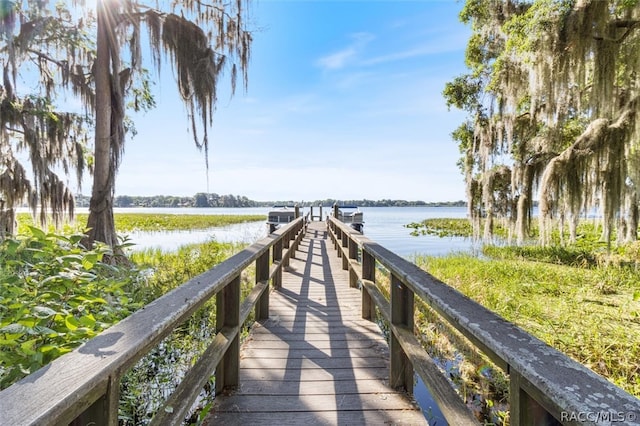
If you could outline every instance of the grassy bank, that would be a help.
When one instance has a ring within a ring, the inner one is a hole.
[[[579,243],[574,245],[543,247],[484,246],[482,258],[465,255],[452,255],[440,258],[417,256],[415,263],[446,283],[608,379],[635,396],[640,397],[640,273],[637,267],[638,243],[617,247],[610,253],[598,240],[598,228],[591,223],[585,223],[580,226]],[[471,230],[464,219],[437,219],[408,226],[419,233],[446,236],[469,236]]]
[[[267,216],[261,215],[203,215],[187,214],[183,215],[167,214],[129,213],[114,213],[115,226],[118,233],[125,233],[135,231],[164,231],[205,229],[249,222],[265,221]],[[77,214],[74,221],[63,224],[63,233],[82,232],[87,222],[88,214]],[[28,232],[28,226],[35,226],[30,213],[17,213],[18,234]],[[53,225],[48,229],[53,232]]]

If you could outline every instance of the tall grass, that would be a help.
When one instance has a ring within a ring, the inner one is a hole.
[[[135,231],[164,231],[205,229],[241,223],[263,221],[267,219],[265,215],[227,215],[165,214],[133,213],[114,213],[116,231],[120,233]],[[62,223],[62,233],[69,233],[82,232],[87,222],[88,214],[76,214],[75,220]],[[28,231],[28,226],[36,226],[30,213],[17,213],[18,235]],[[49,231],[55,231],[54,226],[50,224]]]
[[[465,255],[457,255],[444,258],[416,257],[415,263],[432,274],[476,301],[600,374],[635,396],[640,397],[640,295],[638,291],[639,273],[629,268],[617,267],[584,268],[513,259],[505,260],[481,259]]]

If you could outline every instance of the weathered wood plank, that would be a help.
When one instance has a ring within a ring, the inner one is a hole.
[[[287,342],[298,341],[306,341],[315,343],[321,341],[332,342],[362,340],[369,341],[373,336],[357,332],[344,333],[333,336],[327,335],[326,331],[319,333],[288,333],[287,338]],[[282,337],[273,333],[265,333],[261,333],[260,339],[269,340],[282,340]],[[379,337],[379,341],[384,341],[384,337]]]
[[[388,411],[332,411],[296,412],[293,416],[290,412],[278,413],[251,413],[231,412],[213,413],[210,418],[212,424],[230,426],[270,426],[276,425],[287,426],[295,426],[304,425],[308,426],[325,425],[413,425],[421,424],[422,414],[413,410],[390,410]]]
[[[251,358],[244,360],[244,369],[251,368],[274,368],[278,369],[283,368],[287,368],[292,370],[301,369],[331,369],[338,368],[351,369],[356,368],[387,367],[388,361],[380,357],[357,358],[355,357],[340,358],[328,357],[326,358],[316,358],[312,359],[304,358],[297,358],[293,359],[287,358]]]
[[[252,338],[250,341],[245,341],[245,348],[254,348],[258,350],[263,349],[284,349],[291,350],[308,348],[310,346],[319,350],[340,349],[349,348],[349,349],[372,348],[377,348],[381,345],[388,350],[386,343],[383,339],[375,340],[376,341],[357,339],[348,339],[336,341],[327,340],[311,342],[301,341],[290,341],[286,342],[281,340],[256,340]]]
[[[269,381],[247,380],[241,383],[239,391],[244,395],[322,395],[362,394],[365,393],[383,393],[389,391],[387,379],[361,379],[356,381],[352,380],[343,380],[303,381],[294,383],[282,381]]]
[[[194,366],[186,375],[174,392],[158,411],[152,420],[151,426],[177,425],[181,425],[184,417],[193,404],[194,401],[199,394],[213,372],[214,368],[222,358],[225,352],[237,335],[239,330],[239,326],[223,328],[216,336],[212,342]]]
[[[241,382],[248,380],[281,381],[298,383],[308,381],[339,380],[360,380],[377,379],[384,380],[388,379],[388,367],[365,367],[367,368],[343,369],[339,368],[331,369],[323,369],[289,370],[285,368],[265,370],[266,369],[245,369],[241,368],[240,373]]]
[[[402,410],[417,409],[404,394],[400,393],[386,392],[388,393],[362,394],[325,395],[304,395],[292,397],[288,395],[232,395],[218,399],[215,403],[215,411],[220,412],[224,411],[237,412],[253,411],[262,413],[285,412],[328,411],[343,410],[347,411],[384,410]]]
[[[348,334],[352,334],[356,333],[375,336],[379,335],[380,331],[376,323],[367,323],[348,321],[328,323],[324,321],[310,321],[302,320],[288,323],[281,322],[268,328],[262,327],[252,327],[253,334],[287,334],[304,333],[308,334],[315,333],[333,333],[337,334],[341,333]]]
[[[244,348],[241,355],[241,359],[260,358],[264,358],[267,356],[273,358],[293,359],[302,358],[310,359],[347,358],[355,357],[362,358],[369,358],[375,355],[371,353],[375,353],[377,357],[387,359],[389,352],[386,347],[382,347],[373,349],[369,346],[362,348],[325,348],[327,349],[313,348],[312,353],[309,348],[295,349],[269,348],[265,357],[265,348],[256,349],[252,348]]]

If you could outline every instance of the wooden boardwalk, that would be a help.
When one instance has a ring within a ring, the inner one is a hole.
[[[361,292],[349,287],[348,272],[341,269],[341,261],[334,252],[324,222],[312,222],[296,254],[283,276],[283,288],[270,294],[270,319],[254,325],[250,335],[242,347],[240,367],[240,388],[228,395],[219,395],[206,424],[239,425],[277,424],[282,425],[340,425],[427,424],[418,406],[405,393],[392,390],[388,385],[388,347],[378,326],[374,323],[361,318]]]

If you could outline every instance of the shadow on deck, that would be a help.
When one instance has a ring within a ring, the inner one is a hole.
[[[342,270],[339,258],[329,255],[325,223],[311,223],[296,255],[283,275],[281,288],[270,295],[270,318],[254,325],[251,333],[242,347],[240,367],[240,388],[229,394],[218,396],[207,424],[426,424],[425,418],[417,405],[405,393],[395,391],[388,386],[389,349],[378,326],[374,323],[361,318],[361,294],[358,289],[350,288],[348,272]]]

